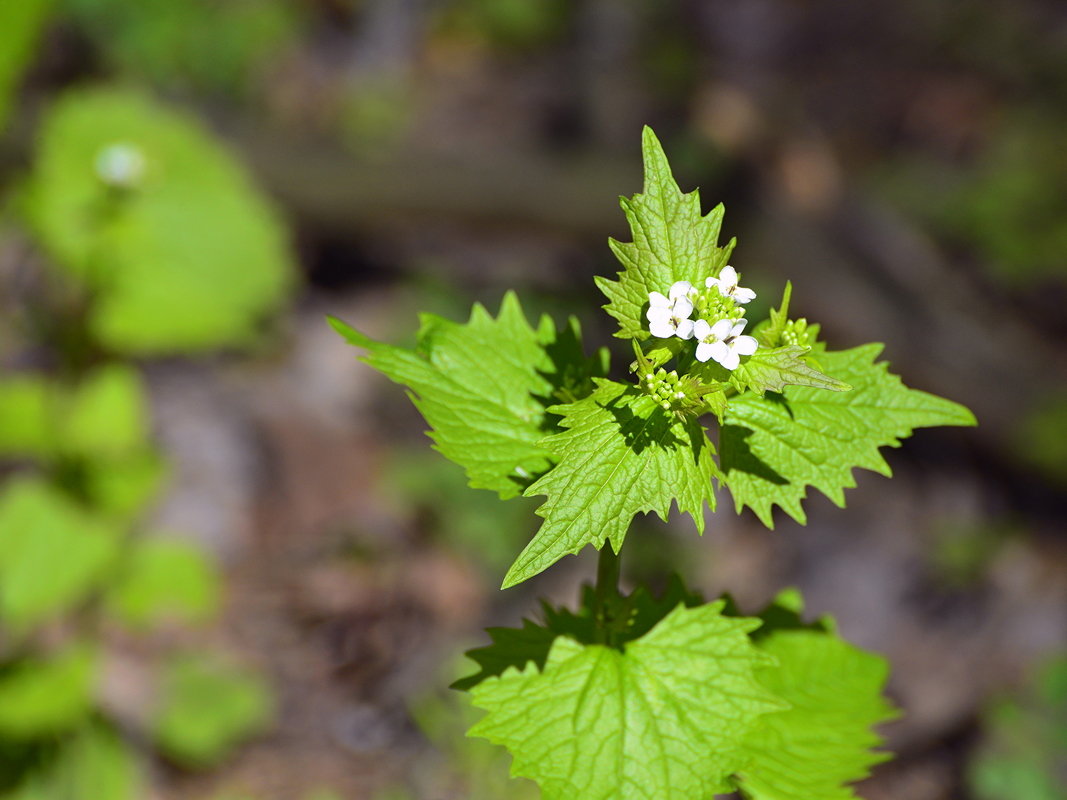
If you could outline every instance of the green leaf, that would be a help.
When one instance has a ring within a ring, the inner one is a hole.
[[[5,128],[12,103],[12,98],[24,69],[31,58],[38,39],[50,15],[53,4],[52,0],[0,0],[0,19],[4,20],[0,33],[0,133]]]
[[[188,656],[174,659],[168,664],[164,680],[162,705],[155,720],[154,733],[159,746],[166,755],[184,767],[202,768],[214,765],[225,759],[236,745],[264,728],[272,717],[272,698],[268,688],[258,677],[202,657]]]
[[[907,388],[882,362],[874,363],[883,345],[871,344],[845,351],[821,353],[819,359],[827,372],[852,385],[852,391],[838,393],[802,386],[789,386],[782,394],[746,395],[731,400],[720,436],[721,468],[738,512],[748,505],[768,527],[773,527],[772,508],[775,503],[798,522],[807,522],[802,503],[809,485],[817,488],[839,506],[845,505],[843,489],[855,486],[852,470],[858,467],[889,475],[891,471],[877,448],[897,445],[916,428],[940,425],[976,425],[973,414],[961,405],[927,393]]]
[[[743,765],[742,741],[761,716],[783,706],[754,680],[754,671],[766,658],[752,645],[747,634],[759,621],[721,616],[722,602],[693,608],[678,607],[645,636],[628,644],[625,652],[600,645],[583,646],[568,637],[557,638],[542,671],[532,665],[485,680],[472,690],[473,703],[489,712],[469,732],[507,747],[513,756],[512,774],[537,780],[546,800],[628,800],[633,797],[678,800],[706,797],[724,788],[725,779]]]
[[[173,619],[194,623],[208,621],[218,610],[220,589],[218,574],[201,549],[183,541],[158,538],[138,539],[128,554],[123,569],[108,589],[106,600],[108,611],[131,627],[146,628]]]
[[[606,372],[606,356],[603,350],[589,360],[581,352],[579,324],[573,318],[559,331],[547,316],[542,317],[536,330],[531,328],[514,293],[507,292],[495,320],[479,303],[474,306],[468,323],[460,324],[431,315],[423,315],[416,349],[410,350],[375,341],[331,317],[330,324],[352,344],[370,351],[364,361],[394,381],[410,387],[412,400],[429,424],[436,449],[466,470],[471,487],[495,490],[504,499],[517,496],[532,478],[550,469],[552,453],[538,442],[556,424],[545,409],[560,399],[583,395],[592,389],[591,378]]]
[[[82,647],[74,647],[48,659],[26,659],[0,671],[0,736],[7,738],[30,739],[62,733],[80,725],[92,709],[94,684],[96,679],[96,660],[92,652]]]
[[[101,583],[118,552],[120,531],[78,507],[64,495],[41,481],[22,479],[10,482],[0,496],[0,619],[14,631],[23,631],[78,604]]]
[[[137,93],[112,89],[74,90],[52,106],[40,129],[37,162],[25,192],[23,208],[38,239],[58,266],[92,296],[88,325],[95,339],[114,351],[135,354],[164,354],[248,344],[258,336],[262,317],[280,304],[291,282],[293,266],[283,224],[234,159],[195,120],[156,104]],[[109,185],[98,174],[101,156],[117,145],[143,159],[143,169],[133,169],[129,187]]]
[[[792,345],[772,349],[762,348],[746,359],[730,375],[730,381],[739,391],[750,390],[762,395],[769,391],[782,392],[787,385],[803,386],[834,391],[847,391],[851,388],[848,384],[829,376],[810,366],[803,357],[811,348]]]
[[[527,495],[547,495],[547,500],[536,512],[546,520],[509,570],[503,584],[507,588],[537,574],[565,555],[576,553],[589,543],[599,550],[607,540],[618,553],[633,516],[654,510],[665,521],[673,500],[680,511],[690,513],[699,531],[703,532],[703,503],[714,509],[712,478],[716,473],[712,446],[698,422],[664,411],[652,397],[632,387],[600,379],[597,390],[582,401],[549,409],[561,415],[564,431],[542,440],[559,463],[525,491]]]
[[[791,708],[764,715],[746,737],[745,748],[752,761],[738,772],[739,789],[752,800],[848,800],[857,797],[845,784],[867,777],[870,767],[891,757],[888,753],[870,751],[882,741],[870,728],[898,716],[894,708],[881,696],[889,669],[883,658],[861,651],[829,633],[807,630],[777,630],[760,641],[760,648],[775,659],[757,668],[756,677],[769,690],[789,703]]]
[[[111,458],[125,456],[143,449],[149,438],[148,404],[140,378],[136,371],[125,365],[112,365],[95,370],[68,394],[66,412],[61,419],[62,433],[61,447],[64,451],[94,458],[98,457]]]
[[[48,456],[55,451],[59,437],[54,429],[55,417],[56,391],[51,383],[39,377],[19,375],[6,377],[0,381],[0,455],[35,458]]]
[[[632,231],[633,241],[627,244],[612,240],[608,243],[624,268],[615,281],[602,277],[596,277],[596,284],[610,301],[604,309],[619,321],[618,337],[644,339],[649,336],[644,315],[651,291],[665,294],[673,282],[684,280],[702,287],[706,278],[717,274],[727,262],[737,240],[732,240],[724,247],[717,246],[725,208],[721,204],[705,215],[701,214],[698,191],[683,194],[674,179],[662,147],[652,130],[646,126],[643,133],[643,152],[645,176],[644,192],[620,201]]]
[[[543,624],[524,619],[520,628],[495,627],[487,629],[492,644],[467,651],[465,655],[480,666],[479,672],[454,682],[451,688],[467,691],[491,676],[498,676],[511,666],[522,670],[530,661],[542,670],[553,643],[558,636],[566,636],[583,644],[594,644],[597,631],[593,611],[596,602],[593,587],[586,585],[582,592],[582,603],[576,611],[555,607],[542,600]],[[643,636],[679,605],[693,607],[703,603],[700,595],[687,589],[677,575],[672,575],[666,588],[660,596],[656,596],[645,586],[638,586],[629,596],[613,598],[612,640],[617,647]]]
[[[13,793],[4,796],[4,800],[134,800],[143,797],[141,777],[132,753],[116,734],[102,726],[93,726],[82,731],[72,740],[64,744],[57,761],[27,781]]]
[[[510,667],[521,668],[532,661],[539,669],[543,667],[552,645],[558,634],[549,628],[524,618],[521,628],[494,627],[486,629],[492,644],[467,651],[465,655],[481,667],[478,672],[454,682],[450,688],[461,690],[468,690],[476,686],[489,677],[500,675]]]

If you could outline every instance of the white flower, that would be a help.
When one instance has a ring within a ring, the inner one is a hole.
[[[758,346],[757,339],[742,334],[747,322],[743,319],[738,321],[723,319],[710,326],[706,320],[697,320],[694,326],[694,335],[698,342],[696,350],[696,358],[703,363],[712,359],[730,371],[739,367],[740,356],[754,354]]]
[[[707,288],[717,286],[722,296],[732,298],[736,303],[746,304],[756,297],[756,293],[752,290],[738,286],[739,277],[735,269],[727,264],[720,272],[718,278],[707,277],[705,284]]]
[[[143,180],[146,170],[146,160],[142,151],[135,145],[124,142],[117,142],[107,146],[97,153],[94,165],[98,178],[107,185],[121,189],[131,189],[137,187]]]
[[[693,310],[693,305],[687,294],[693,289],[688,282],[681,281],[672,285],[669,291],[670,297],[666,297],[660,293],[654,291],[649,294],[650,307],[646,314],[652,335],[661,338],[669,338],[675,335],[683,339],[692,338],[694,323],[689,317]]]

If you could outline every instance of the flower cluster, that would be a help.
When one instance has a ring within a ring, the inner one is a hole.
[[[743,334],[746,324],[743,306],[756,297],[754,290],[739,286],[739,276],[734,268],[728,265],[723,268],[717,277],[707,277],[704,292],[697,290],[687,281],[676,282],[669,288],[667,296],[655,291],[649,294],[649,310],[646,314],[651,334],[659,338],[697,339],[696,358],[703,363],[712,359],[730,371],[739,367],[740,357],[754,354],[758,345],[755,338]],[[690,318],[696,311],[696,319]]]

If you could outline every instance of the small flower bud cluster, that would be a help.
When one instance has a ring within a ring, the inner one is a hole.
[[[814,329],[809,329],[807,320],[804,317],[799,319],[788,322],[781,334],[780,341],[785,345],[789,345],[810,346],[813,342]]]
[[[686,399],[686,393],[680,385],[680,377],[676,371],[666,372],[662,367],[654,373],[650,372],[644,376],[644,381],[647,392],[665,410],[669,410],[680,401]]]
[[[740,277],[732,266],[724,266],[718,276],[705,278],[705,291],[698,290],[687,281],[676,282],[669,289],[667,297],[656,291],[649,293],[649,309],[646,314],[651,334],[659,338],[677,337],[686,340],[693,338],[697,339],[696,358],[702,362],[713,360],[730,371],[740,366],[740,357],[754,354],[758,346],[754,337],[742,335],[747,322],[744,318],[744,306],[757,296],[753,290],[739,286]],[[697,316],[695,320],[689,318],[695,310]]]

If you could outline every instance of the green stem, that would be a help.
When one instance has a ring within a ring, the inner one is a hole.
[[[619,596],[618,584],[620,572],[620,556],[614,552],[610,543],[606,541],[599,552],[596,583],[594,591],[594,619],[596,627],[596,642],[610,646],[614,646],[613,620],[611,616],[612,601]]]

